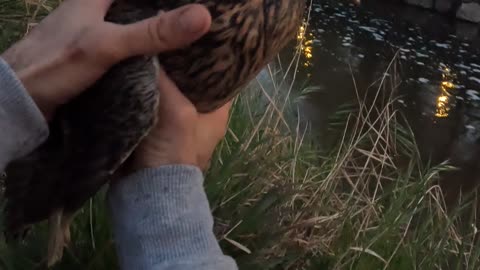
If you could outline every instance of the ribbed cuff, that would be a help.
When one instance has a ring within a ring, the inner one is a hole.
[[[203,188],[203,175],[199,168],[183,165],[171,165],[153,169],[145,169],[129,176],[112,185],[109,194],[109,203],[113,219],[115,236],[122,269],[181,269],[180,266],[191,266],[195,269],[236,269],[234,261],[228,257],[224,256],[213,233],[213,220],[206,195]]]
[[[2,155],[0,155],[0,167],[11,160],[22,157],[31,152],[47,138],[49,132],[47,122],[38,108],[16,75],[6,62],[0,58],[0,146],[2,150]]]

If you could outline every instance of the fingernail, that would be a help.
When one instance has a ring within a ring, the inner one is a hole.
[[[195,33],[199,32],[203,30],[205,26],[205,13],[201,12],[199,8],[191,7],[183,11],[180,15],[180,25],[184,31],[190,32],[191,33]]]

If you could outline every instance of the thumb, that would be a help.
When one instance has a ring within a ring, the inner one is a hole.
[[[110,39],[112,43],[111,48],[117,48],[115,57],[119,60],[139,55],[150,55],[159,53],[184,47],[195,41],[205,34],[209,30],[211,23],[211,17],[209,11],[202,5],[196,4],[192,4],[167,12],[163,12],[154,17],[143,20],[139,22],[127,25],[112,25],[115,29],[111,32],[112,38]]]

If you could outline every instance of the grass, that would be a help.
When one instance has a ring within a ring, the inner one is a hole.
[[[329,126],[322,133],[321,138],[329,138],[327,145],[319,143],[318,136],[300,116],[299,109],[313,87],[298,92],[289,82],[293,80],[300,54],[295,54],[291,63],[285,65],[275,62],[264,71],[234,103],[227,135],[218,148],[204,183],[216,221],[215,232],[224,251],[236,259],[241,269],[393,269],[479,269],[480,249],[477,242],[476,194],[466,197],[457,205],[447,205],[439,185],[444,174],[455,169],[446,162],[432,166],[421,160],[411,131],[394,105],[396,88],[399,83],[395,74],[395,61],[387,71],[392,75],[380,78],[378,83],[352,103],[343,105],[330,117]],[[117,262],[107,211],[102,192],[84,208],[76,220],[72,232],[73,243],[63,261],[54,269],[117,269]],[[41,263],[45,255],[46,232],[44,225],[39,225],[26,242],[8,246],[0,240],[0,269],[42,269]]]

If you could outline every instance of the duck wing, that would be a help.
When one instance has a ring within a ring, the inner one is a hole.
[[[155,69],[151,58],[140,57],[130,59],[114,67],[90,89],[72,102],[60,109],[51,125],[51,134],[45,143],[32,153],[24,158],[11,163],[6,169],[6,226],[7,234],[15,237],[23,236],[32,224],[48,219],[54,228],[50,236],[51,256],[59,257],[68,237],[68,226],[74,214],[112,178],[114,172],[122,165],[155,122],[158,100]]]

